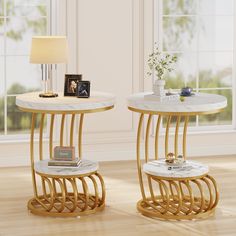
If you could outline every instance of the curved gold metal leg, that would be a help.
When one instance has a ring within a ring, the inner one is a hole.
[[[177,116],[176,126],[175,133],[175,154],[176,158],[178,155],[178,143],[179,131],[180,119],[181,121],[181,116]]]
[[[105,186],[105,184],[103,179],[101,175],[97,172],[97,173],[94,174],[98,177],[101,187],[102,195],[100,201],[100,205],[102,206],[103,205],[104,207],[106,195]]]
[[[156,126],[155,139],[155,158],[157,161],[158,157],[158,149],[159,151],[158,147],[158,143],[159,133],[161,121],[162,118],[160,114],[158,117],[158,118]]]
[[[147,124],[146,131],[145,146],[145,162],[148,162],[149,160],[149,142],[150,128],[152,119],[152,115],[149,115],[148,121]]]
[[[65,114],[62,114],[61,118],[61,122],[60,135],[60,146],[63,146],[64,134],[64,130],[65,118]]]
[[[37,197],[38,197],[36,182],[35,172],[34,167],[34,132],[36,116],[36,113],[32,113],[31,127],[31,131],[30,146],[30,152],[31,166],[32,180],[33,184],[34,196]]]
[[[73,146],[74,134],[74,128],[75,114],[72,114],[71,116],[71,120],[70,135],[70,146],[72,147]]]
[[[83,112],[80,116],[79,128],[78,137],[78,148],[79,158],[83,157],[82,156],[82,131],[83,125],[84,115]]]
[[[184,126],[183,137],[183,155],[185,161],[186,159],[186,144],[187,130],[189,118],[187,115],[185,118]]]
[[[170,116],[168,116],[166,127],[165,140],[165,156],[166,158],[168,153],[169,139],[169,131],[171,120],[172,117]]]
[[[145,201],[146,198],[144,188],[142,175],[140,155],[140,149],[141,135],[141,131],[143,122],[144,114],[141,114],[140,116],[138,128],[137,137],[137,144],[136,148],[137,158],[137,163],[138,173],[140,188],[142,196],[142,197]]]
[[[73,204],[71,209],[69,210],[72,212],[74,212],[76,210],[78,203],[78,191],[75,178],[68,178],[67,180],[70,182],[73,190],[73,195],[71,196],[68,194],[67,193],[68,200],[69,198],[72,203]]]
[[[54,124],[55,114],[51,114],[50,129],[49,147],[50,159],[54,158],[53,157],[53,132]]]
[[[40,160],[43,160],[43,131],[44,125],[45,113],[42,113],[41,116],[40,126],[39,137],[39,156]]]

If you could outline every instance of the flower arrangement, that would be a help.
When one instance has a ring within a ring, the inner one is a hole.
[[[175,55],[171,55],[167,53],[163,54],[159,49],[157,46],[156,42],[155,45],[153,53],[150,54],[148,58],[148,64],[149,70],[147,73],[147,74],[149,77],[153,75],[154,74],[158,80],[162,80],[164,75],[167,71],[170,72],[174,69],[173,68],[172,66],[177,62],[177,56]]]

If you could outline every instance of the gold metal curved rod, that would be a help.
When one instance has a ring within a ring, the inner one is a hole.
[[[166,198],[165,197],[162,185],[161,186],[160,182],[158,182],[159,186],[159,188],[162,199]]]
[[[136,149],[137,165],[139,180],[140,188],[143,200],[147,200],[146,199],[144,188],[142,176],[141,164],[140,155],[140,149],[141,135],[141,131],[143,122],[144,114],[141,114],[140,117],[139,121],[137,134]]]
[[[48,211],[48,207],[46,203],[45,204],[45,200],[44,203],[39,197],[35,197],[35,199],[38,203],[39,204],[47,211]]]
[[[146,129],[145,145],[145,162],[148,162],[149,158],[149,152],[148,147],[149,149],[149,140],[150,128],[152,117],[152,115],[149,115],[149,116]]]
[[[73,200],[70,196],[69,199],[71,200],[73,204],[73,207],[69,210],[72,212],[74,212],[76,210],[78,202],[78,191],[75,179],[68,178],[67,180],[71,183],[72,188],[73,190],[74,198]]]
[[[43,160],[43,131],[44,125],[45,113],[42,113],[41,116],[40,124],[39,139],[39,154],[40,160]]]
[[[186,181],[182,181],[183,184],[187,187],[189,194],[189,199],[190,205],[188,207],[189,209],[186,213],[186,215],[188,215],[192,213],[194,204],[194,199],[192,189],[190,185],[188,180]]]
[[[30,150],[31,166],[32,180],[33,184],[34,196],[38,198],[38,196],[36,184],[36,179],[34,167],[34,130],[35,126],[36,114],[34,113],[32,113],[31,128],[30,145]]]
[[[210,183],[207,178],[204,177],[200,179],[205,182],[208,188],[209,192],[210,199],[208,203],[208,204],[204,210],[207,211],[211,209],[212,209],[213,203],[213,197]]]
[[[63,183],[65,191],[66,197],[68,195],[67,192],[67,187],[66,180],[67,179],[63,178]]]
[[[148,179],[148,182],[150,194],[153,202],[156,202],[155,195],[153,189],[152,182],[151,181],[152,179],[150,175],[147,175]]]
[[[146,205],[150,207],[155,211],[156,211],[158,215],[158,213],[163,214],[163,207],[165,211],[166,207],[162,205],[165,205],[159,201],[159,198],[158,201],[155,197],[152,184],[151,180],[155,181],[156,182],[160,185],[161,185],[161,184],[157,178],[149,175],[147,175],[148,179],[150,193],[151,195],[151,200],[153,201],[150,201],[150,198],[145,200],[144,201]],[[163,196],[162,194],[162,199],[164,199]]]
[[[56,198],[61,204],[61,206],[56,208],[58,212],[62,212],[63,211],[65,207],[66,197],[65,189],[63,183],[59,178],[55,178],[55,181],[58,182],[59,185],[61,189],[61,197],[57,196]]]
[[[45,180],[43,179],[46,177],[41,176],[42,186],[43,195],[46,200],[47,196],[47,193],[45,184]]]
[[[81,160],[82,156],[82,131],[83,125],[84,115],[82,112],[80,115],[79,129],[78,136],[78,149],[79,157]]]
[[[169,181],[169,185],[171,190],[171,193],[173,197],[173,200],[174,202],[177,201],[177,207],[175,212],[172,213],[175,215],[179,214],[182,206],[182,198],[180,190],[178,186],[178,184],[173,181]],[[174,186],[176,190],[177,195],[175,196],[173,193],[172,185],[174,185]],[[173,205],[176,206],[176,204]]]
[[[65,114],[62,114],[61,118],[61,122],[60,137],[60,146],[63,146],[63,142],[64,130],[65,116]]]
[[[55,178],[52,178],[53,187],[55,195],[56,197],[57,195],[57,188],[55,180]]]
[[[156,126],[155,137],[155,158],[157,161],[158,157],[158,145],[159,133],[161,121],[161,117],[162,118],[160,114],[158,117],[158,118]]]
[[[93,206],[90,207],[93,209],[95,209],[98,205],[99,196],[98,191],[98,186],[95,179],[92,175],[88,176],[88,179],[89,177],[92,181],[94,186],[94,192],[95,196],[94,197],[92,196],[90,197],[94,203]]]
[[[197,180],[191,180],[192,182],[196,184],[199,190],[201,198],[201,202],[198,210],[194,212],[199,213],[204,209],[205,205],[205,199],[203,189],[200,182]]]
[[[176,116],[177,118],[176,124],[175,135],[175,155],[177,158],[178,154],[178,139],[179,133],[178,135],[179,131],[179,126],[181,118],[181,116]]]
[[[53,157],[53,134],[54,122],[55,114],[51,114],[50,128],[50,132],[49,147],[50,159],[54,158]]]
[[[49,211],[54,207],[55,193],[54,195],[53,187],[51,181],[47,178],[46,177],[42,177],[42,182],[44,183],[43,188],[44,196],[45,200],[49,202],[51,204],[47,207],[47,211]],[[50,192],[50,200],[47,196],[45,184],[45,180],[47,182]]]
[[[81,180],[84,194],[84,198],[82,199],[84,203],[84,208],[83,206],[82,211],[85,211],[86,210],[88,206],[89,196],[88,186],[85,180],[84,181],[84,177],[80,177],[79,179]]]
[[[72,148],[73,144],[74,130],[74,124],[75,118],[75,114],[73,114],[71,115],[71,119],[70,134],[70,145]]]
[[[95,173],[95,174],[99,179],[101,184],[102,192],[101,204],[103,204],[105,201],[106,193],[105,189],[105,185],[104,181],[102,177],[99,173]]]
[[[167,121],[166,127],[165,140],[165,158],[167,158],[168,152],[169,137],[169,131],[171,119],[171,115],[169,115]]]
[[[182,198],[183,200],[184,198],[184,193],[181,183],[181,181],[179,181],[179,187]]]
[[[173,196],[173,200],[174,200],[174,196],[175,196],[173,191],[172,184],[173,181],[168,180],[170,181],[168,181],[169,183],[170,194]]]
[[[186,116],[185,119],[184,123],[183,138],[183,155],[185,161],[186,159],[186,142],[187,130],[189,118],[189,116]]]
[[[161,202],[160,204],[164,210],[163,209],[162,214],[166,214],[169,210],[170,206],[170,201],[169,192],[167,187],[164,181],[160,180],[161,179],[156,179],[163,188],[165,193],[166,194],[162,195],[162,197],[163,205]]]
[[[218,203],[219,199],[219,194],[217,186],[217,184],[214,178],[209,175],[207,175],[206,178],[210,179],[212,181],[215,191],[215,201],[212,206],[211,208],[215,208]]]

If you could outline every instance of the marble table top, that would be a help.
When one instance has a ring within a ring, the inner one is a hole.
[[[34,164],[34,168],[37,173],[49,176],[50,175],[55,176],[59,176],[64,177],[73,176],[82,175],[97,171],[99,167],[98,162],[93,161],[84,159],[82,159],[82,162],[80,166],[78,167],[70,167],[72,168],[65,167],[67,168],[61,167],[48,167],[48,160],[39,161]]]
[[[16,105],[23,109],[29,110],[52,111],[84,111],[88,110],[92,110],[96,111],[98,109],[104,108],[108,108],[114,106],[115,102],[115,96],[111,94],[107,93],[99,92],[91,92],[90,98],[80,98],[68,96],[65,96],[61,93],[59,93],[59,96],[55,98],[45,98],[39,97],[39,92],[33,92],[31,93],[27,93],[20,95],[16,96]]]
[[[209,170],[208,166],[198,162],[194,161],[187,161],[179,168],[170,164],[166,164],[165,159],[161,159],[159,160],[155,160],[144,164],[143,167],[143,171],[148,174],[160,177],[175,178],[192,178],[201,176],[207,174]]]
[[[185,101],[181,102],[179,99],[166,101],[156,101],[145,99],[145,95],[152,94],[150,93],[138,93],[132,95],[128,97],[127,101],[128,107],[132,109],[132,108],[149,112],[178,113],[199,113],[197,114],[205,113],[216,112],[223,108],[227,107],[227,98],[221,95],[202,93],[196,93],[189,97],[185,97]]]

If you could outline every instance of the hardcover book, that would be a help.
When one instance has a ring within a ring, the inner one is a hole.
[[[77,158],[77,159],[69,161],[67,160],[68,161],[58,160],[49,160],[48,162],[48,166],[64,166],[73,167],[77,167],[81,164],[81,160]]]

